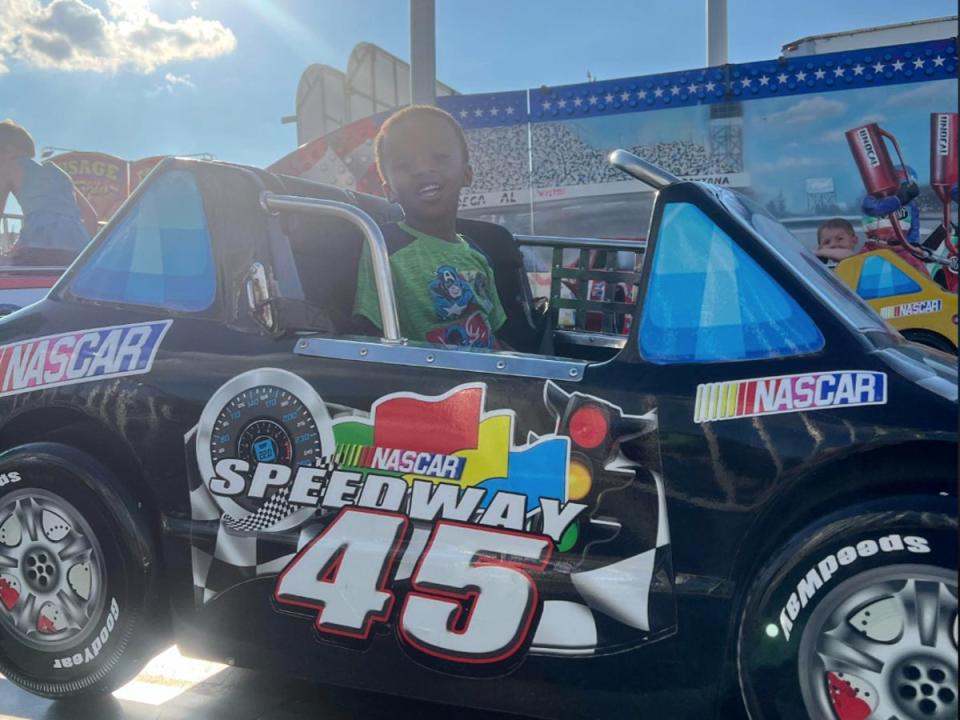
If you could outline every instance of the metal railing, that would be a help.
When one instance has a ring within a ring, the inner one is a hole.
[[[635,312],[636,292],[645,246],[638,241],[596,238],[517,235],[516,240],[519,246],[552,248],[550,275],[549,308],[555,314],[553,326],[579,332],[598,332],[615,335],[622,334]],[[626,269],[620,264],[618,255],[626,252],[634,255],[631,269]],[[573,311],[573,324],[562,322],[561,310]],[[571,249],[577,251],[574,260],[569,259]],[[565,288],[573,297],[563,297]]]
[[[260,198],[261,206],[269,212],[274,214],[284,211],[295,211],[320,216],[337,217],[353,224],[362,232],[370,255],[382,324],[383,342],[399,344],[406,342],[400,332],[394,287],[386,243],[378,225],[366,212],[352,205],[336,201],[296,196],[280,195],[269,192],[262,192]]]

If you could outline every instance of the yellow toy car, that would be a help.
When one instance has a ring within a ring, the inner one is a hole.
[[[890,250],[881,250],[852,256],[840,262],[836,267],[838,277],[872,307],[879,315],[908,339],[952,353],[957,352],[958,336],[958,296],[947,291],[927,276],[923,275]]]

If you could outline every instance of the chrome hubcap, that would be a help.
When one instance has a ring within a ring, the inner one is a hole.
[[[50,492],[35,489],[11,493],[0,506],[0,626],[23,644],[45,651],[54,651],[82,640],[91,633],[104,608],[104,562],[101,548],[88,524],[74,507],[64,499]]]
[[[810,716],[854,720],[879,717],[885,720],[941,719],[957,717],[957,576],[945,570],[918,565],[900,565],[866,571],[842,583],[825,596],[812,615],[801,639],[799,661],[801,692]]]

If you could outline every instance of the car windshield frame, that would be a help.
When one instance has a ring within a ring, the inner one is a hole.
[[[754,201],[736,192],[708,184],[698,183],[712,194],[737,222],[742,227],[749,232],[777,257],[786,268],[812,290],[834,314],[841,321],[851,329],[859,333],[872,333],[895,334],[894,330],[861,298],[856,293],[841,282],[790,230]]]

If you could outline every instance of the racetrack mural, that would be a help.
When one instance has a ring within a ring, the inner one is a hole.
[[[842,132],[869,122],[878,122],[898,138],[906,159],[919,172],[923,218],[932,231],[941,208],[927,185],[930,113],[957,107],[957,40],[949,39],[822,55],[797,57],[524,91],[442,97],[437,102],[464,126],[476,179],[461,196],[461,215],[500,222],[516,233],[643,238],[653,200],[648,189],[606,164],[609,150],[623,147],[679,176],[736,188],[753,196],[809,243],[820,219],[839,215],[858,220],[863,188]],[[270,167],[274,169],[368,192],[379,192],[371,142],[386,113],[359,121],[305,145]]]

